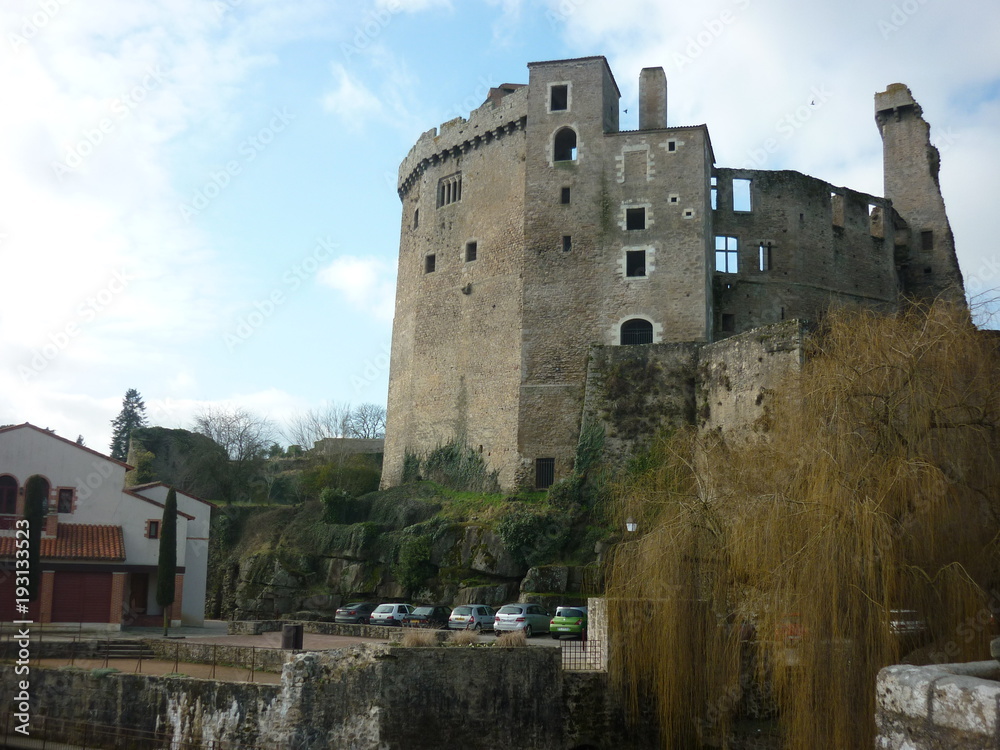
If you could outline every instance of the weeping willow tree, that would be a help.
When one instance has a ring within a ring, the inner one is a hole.
[[[998,586],[998,532],[1000,528],[1000,338],[973,328],[964,310],[937,304],[888,317],[867,313],[832,313],[810,342],[803,370],[781,389],[753,437],[736,440],[690,430],[661,440],[646,471],[632,474],[616,488],[617,512],[638,520],[639,538],[617,545],[608,573],[609,625],[620,637],[612,674],[635,715],[655,713],[667,747],[727,746],[731,726],[750,694],[767,697],[786,749],[873,747],[875,686],[878,669],[906,658],[915,663],[950,662],[990,658],[985,615]]]

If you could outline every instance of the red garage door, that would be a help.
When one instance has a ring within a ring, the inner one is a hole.
[[[107,623],[110,619],[112,584],[112,573],[58,571],[55,575],[53,591],[52,614],[52,622],[66,622]]]
[[[30,604],[28,614],[22,614],[16,613],[15,606],[15,576],[12,569],[14,563],[10,562],[11,570],[0,568],[0,621],[9,622],[16,620],[31,620],[38,622],[40,598]]]

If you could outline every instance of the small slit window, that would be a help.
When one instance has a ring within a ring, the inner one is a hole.
[[[562,187],[560,195],[560,204],[570,204],[571,192],[570,187]]]
[[[430,254],[425,256],[424,269],[425,273],[433,273],[436,269],[436,254]]]
[[[475,261],[477,258],[477,241],[471,241],[466,243],[465,250],[465,261],[468,262]]]
[[[568,109],[569,95],[569,89],[568,84],[556,84],[551,86],[550,91],[550,112],[565,111]]]
[[[642,230],[646,228],[646,210],[643,206],[636,208],[630,208],[626,209],[626,230]]]
[[[651,344],[653,341],[653,327],[651,322],[643,319],[631,319],[622,324],[621,328],[620,339],[621,345],[634,345]]]
[[[419,224],[419,209],[415,209],[413,215],[413,225],[412,225],[414,229],[418,228]]]
[[[626,277],[646,277],[646,250],[626,251]]]
[[[759,246],[759,271],[763,272],[771,270],[772,264],[772,242],[762,242]]]
[[[575,132],[572,128],[562,128],[555,134],[553,158],[555,162],[568,161],[575,161],[577,158],[577,136]]]
[[[551,486],[554,482],[554,470],[555,458],[536,458],[535,463],[535,485],[536,489],[545,489]]]
[[[562,252],[570,252],[572,249],[572,240],[571,236],[567,235],[562,237]]]
[[[713,211],[717,209],[718,196],[717,179],[716,177],[711,177],[710,182],[711,187],[710,189],[711,203],[711,207]]]

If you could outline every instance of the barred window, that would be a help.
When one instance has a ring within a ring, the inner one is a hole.
[[[554,458],[536,458],[535,467],[535,483],[536,489],[545,489],[551,486],[554,482]]]
[[[461,171],[440,179],[438,186],[438,198],[437,205],[440,207],[460,201],[462,193],[462,178]]]
[[[634,345],[649,344],[653,342],[653,324],[645,319],[630,319],[621,325],[621,345]]]

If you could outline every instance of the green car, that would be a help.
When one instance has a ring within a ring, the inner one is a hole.
[[[585,639],[587,628],[587,607],[557,607],[555,615],[550,621],[549,631],[553,639],[558,639],[563,636],[570,636]]]

